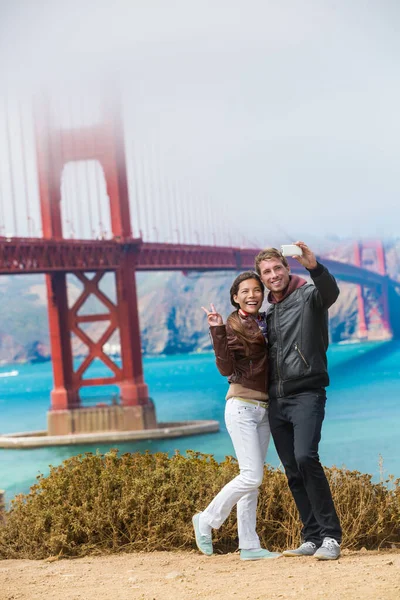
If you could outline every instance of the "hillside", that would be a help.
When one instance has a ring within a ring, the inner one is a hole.
[[[149,354],[170,354],[210,350],[210,342],[204,314],[200,307],[213,302],[225,318],[232,310],[229,300],[229,289],[234,277],[233,272],[193,273],[185,275],[180,272],[150,272],[137,274],[139,306],[143,352]],[[0,308],[2,317],[0,325],[0,364],[29,361],[47,360],[50,355],[45,278],[40,275],[1,276],[0,281]],[[357,325],[357,308],[356,287],[350,284],[340,283],[341,293],[338,302],[330,309],[330,328],[332,341],[350,340],[355,336]],[[400,248],[393,245],[387,249],[388,267],[391,277],[400,279],[400,266],[397,259]],[[114,281],[112,274],[106,274],[101,283],[101,288],[111,299],[115,300]],[[78,296],[81,283],[71,275],[69,281],[70,304]],[[104,306],[95,299],[89,299],[81,311],[104,312]],[[85,326],[85,332],[97,338],[103,330],[104,323]],[[73,339],[74,355],[85,354],[85,347],[78,339]],[[117,333],[111,338],[109,349],[118,349],[119,339]],[[346,250],[342,250],[341,259],[351,261],[351,256],[346,256]],[[332,258],[340,258],[331,252]]]

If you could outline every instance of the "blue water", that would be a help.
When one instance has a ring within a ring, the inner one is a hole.
[[[383,475],[379,464],[379,456],[383,457],[383,474],[385,478],[390,474],[400,478],[400,446],[399,437],[400,415],[400,342],[387,342],[347,345],[332,345],[329,350],[331,385],[328,389],[328,400],[320,452],[322,463],[328,466],[337,465],[372,474],[376,481]],[[234,452],[223,421],[224,397],[227,387],[226,380],[218,374],[212,353],[169,357],[144,358],[145,377],[156,406],[158,421],[201,419],[217,419],[222,427],[218,433],[166,440],[132,442],[94,446],[75,446],[22,450],[0,449],[0,488],[5,489],[8,500],[17,493],[27,491],[39,473],[47,473],[50,464],[55,465],[72,455],[99,449],[103,452],[117,446],[121,452],[133,451],[172,452],[176,449],[182,452],[190,449],[212,454],[219,460]],[[37,365],[22,365],[2,367],[1,372],[17,369],[19,373],[14,377],[0,377],[0,431],[4,433],[46,429],[46,415],[52,383],[51,363]],[[279,461],[272,442],[266,458],[271,465],[278,466]],[[102,373],[102,366],[93,366],[91,376]]]

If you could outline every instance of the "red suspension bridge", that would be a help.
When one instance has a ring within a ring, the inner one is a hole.
[[[143,374],[135,276],[137,270],[215,271],[252,269],[257,248],[234,247],[214,225],[225,220],[211,218],[211,210],[206,198],[184,193],[161,172],[152,178],[150,169],[124,140],[121,114],[108,102],[97,104],[97,110],[82,100],[62,98],[62,102],[47,99],[36,102],[33,119],[30,105],[16,101],[3,104],[0,114],[0,268],[0,274],[45,273],[47,285],[49,324],[54,381],[51,397],[50,428],[59,433],[69,433],[70,413],[81,407],[80,390],[85,386],[119,385],[122,407],[134,409],[134,416],[122,428],[146,428],[154,426],[155,418]],[[352,264],[321,256],[322,261],[339,280],[355,284],[357,289],[359,337],[366,338],[372,316],[379,321],[384,335],[400,338],[398,282],[388,278],[382,242],[354,243]],[[104,345],[118,329],[121,343],[121,363],[116,363],[104,350]],[[70,336],[77,336],[89,351],[79,366],[74,366]],[[85,378],[85,373],[95,359],[100,359],[112,373],[111,377]],[[115,273],[116,301],[107,297],[98,285],[106,272]],[[67,274],[74,274],[82,285],[81,295],[71,304],[68,297]],[[96,342],[84,331],[83,324],[101,322],[106,325],[103,334]],[[104,308],[102,313],[82,314],[82,308],[92,294]],[[373,290],[373,307],[369,306],[370,300],[367,290]]]

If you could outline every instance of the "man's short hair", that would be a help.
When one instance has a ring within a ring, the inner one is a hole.
[[[274,248],[268,248],[259,252],[255,259],[255,269],[258,275],[261,276],[261,273],[259,265],[264,260],[269,260],[275,258],[281,261],[281,262],[286,268],[290,267],[286,258],[278,249]]]

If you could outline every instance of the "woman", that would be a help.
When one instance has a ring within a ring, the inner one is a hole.
[[[204,511],[194,515],[193,520],[197,546],[202,553],[209,555],[213,553],[211,534],[212,528],[219,528],[228,516],[233,506],[237,504],[238,527],[240,556],[242,560],[255,560],[267,558],[277,558],[279,554],[261,548],[256,529],[256,515],[258,488],[262,482],[265,459],[270,437],[268,418],[268,368],[266,338],[266,324],[265,313],[259,313],[264,299],[264,287],[258,275],[250,270],[241,274],[234,280],[230,292],[231,303],[236,309],[229,317],[225,326],[221,316],[211,303],[211,311],[201,307],[206,312],[216,357],[217,367],[221,374],[228,377],[229,387],[226,397],[225,422],[237,456],[240,473],[222,489]]]

